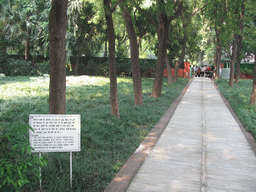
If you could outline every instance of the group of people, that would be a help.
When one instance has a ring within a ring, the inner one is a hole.
[[[213,65],[212,67],[207,66],[209,67],[205,66],[201,68],[197,66],[193,66],[192,69],[192,74],[196,77],[207,77],[212,78],[213,76],[214,69]]]

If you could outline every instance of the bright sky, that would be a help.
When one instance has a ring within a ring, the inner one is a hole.
[[[145,0],[145,3],[143,5],[146,7],[150,7],[151,3],[152,5],[152,0]]]

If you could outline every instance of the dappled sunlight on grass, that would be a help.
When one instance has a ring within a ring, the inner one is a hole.
[[[67,86],[72,86],[89,85],[96,85],[100,86],[108,84],[110,82],[109,79],[110,78],[104,77],[97,77],[84,75],[82,76],[69,76],[66,78]]]

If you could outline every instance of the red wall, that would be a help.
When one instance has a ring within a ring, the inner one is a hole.
[[[178,77],[184,77],[189,78],[190,76],[190,62],[184,62],[184,69],[179,69],[178,72]],[[164,72],[164,77],[168,77],[167,67],[166,69],[165,67]],[[172,73],[172,77],[174,74],[174,69],[171,69]]]

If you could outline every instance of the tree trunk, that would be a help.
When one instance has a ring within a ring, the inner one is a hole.
[[[105,47],[103,48],[105,48],[104,52],[104,56],[106,59],[108,52],[108,41],[106,37],[105,43]]]
[[[162,83],[163,79],[163,75],[166,58],[167,52],[167,45],[169,26],[169,22],[166,15],[164,13],[160,12],[158,15],[159,26],[158,31],[158,40],[159,44],[158,51],[158,58],[156,68],[155,77],[151,96],[156,97],[160,97],[161,95]]]
[[[242,35],[238,35],[238,39],[237,52],[237,62],[236,75],[235,82],[238,83],[240,78],[240,68],[241,58],[240,54],[242,49]],[[244,26],[244,20],[243,22],[244,17],[245,7],[243,2],[241,6],[242,10],[240,16],[240,32],[242,33]]]
[[[77,51],[78,51],[77,54],[75,66],[75,76],[78,76],[78,71],[80,58],[82,53],[81,48],[82,41],[81,43],[82,39],[83,38],[78,38]]]
[[[49,114],[66,114],[66,109],[65,105],[66,101],[66,69],[65,65],[66,59],[66,42],[65,40],[67,24],[67,12],[68,0],[60,0],[56,1],[52,0],[52,6],[49,17],[49,42],[50,42],[49,46],[50,68],[50,80],[49,103]]]
[[[110,91],[111,103],[112,115],[117,116],[115,117],[120,117],[119,111],[119,107],[117,93],[117,89],[116,70],[115,51],[115,36],[113,23],[112,14],[110,6],[110,0],[103,0],[105,9],[105,14],[107,26],[107,30],[109,46],[109,60],[110,80]]]
[[[234,34],[234,38],[232,48],[231,64],[230,69],[230,74],[229,83],[229,87],[233,87],[234,80],[234,76],[235,64],[237,52],[237,43],[238,35],[236,34]]]
[[[177,79],[179,67],[180,65],[178,60],[176,60],[175,63],[174,72],[173,83],[177,82]],[[175,75],[176,77],[176,82],[174,79]]]
[[[237,51],[236,60],[237,61],[236,72],[235,83],[238,83],[240,78],[240,68],[241,58],[240,54],[241,56],[242,44],[242,36],[240,35],[238,35]]]
[[[139,62],[139,49],[137,41],[137,36],[133,25],[131,16],[126,7],[123,7],[123,16],[125,23],[130,43],[130,48],[132,71],[133,81],[134,91],[135,105],[142,105],[143,103],[143,98],[142,89],[141,78]]]
[[[80,49],[79,51],[76,58],[75,69],[75,76],[76,76],[80,75],[78,73],[79,64],[81,56],[81,54]]]
[[[175,65],[175,70],[173,79],[173,83],[176,83],[177,82],[178,72],[179,68],[184,61],[185,57],[186,44],[188,40],[188,38],[186,32],[185,32],[184,33],[184,35],[182,45],[182,52],[177,66],[177,62]],[[184,30],[185,31],[185,30],[186,28],[185,26]]]
[[[168,79],[168,84],[172,84],[172,80],[171,65],[170,60],[167,54],[166,57],[166,63],[167,67]]]
[[[255,52],[254,56],[255,54],[255,59],[253,71],[253,79],[252,92],[250,100],[250,105],[256,105],[256,52]]]
[[[222,47],[222,43],[219,37],[217,35],[217,41],[216,54],[216,58],[215,56],[216,62],[215,60],[216,66],[216,74],[215,78],[218,79],[220,78],[220,69],[221,57]]]
[[[29,27],[27,27],[27,34],[25,46],[25,61],[32,61],[32,57],[30,53],[31,45],[30,38],[31,40],[31,28]]]

